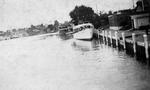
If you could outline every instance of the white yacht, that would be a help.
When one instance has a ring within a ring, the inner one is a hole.
[[[74,35],[72,36],[76,39],[87,40],[91,40],[93,37],[94,26],[90,23],[84,23],[86,24],[81,24],[73,27]]]

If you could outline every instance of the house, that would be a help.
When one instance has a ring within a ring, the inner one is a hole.
[[[133,28],[138,29],[143,26],[147,26],[150,25],[150,19],[149,21],[150,17],[150,14],[148,13],[138,13],[140,14],[136,13],[138,14],[131,15],[132,22],[133,24]]]
[[[122,30],[133,28],[134,29],[140,29],[142,26],[142,29],[145,25],[147,29],[150,24],[150,0],[138,0],[136,3],[136,7],[133,9],[121,10],[112,15],[108,17],[109,19],[110,29],[117,30],[123,29]]]
[[[132,23],[133,28],[136,29],[140,29],[140,27],[146,26],[150,25],[150,0],[140,0],[138,1],[137,1],[136,5],[137,5],[135,9],[135,13],[131,15]]]

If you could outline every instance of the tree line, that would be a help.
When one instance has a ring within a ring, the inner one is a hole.
[[[91,7],[87,7],[87,6],[82,5],[80,6],[76,6],[69,14],[71,18],[71,22],[76,25],[82,23],[88,22],[93,24],[95,28],[104,27],[104,26],[108,26],[109,24],[108,16],[112,14],[112,11],[110,11],[107,13],[100,11],[99,13],[95,13],[93,9]]]

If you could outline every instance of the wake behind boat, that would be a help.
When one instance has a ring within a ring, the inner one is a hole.
[[[94,26],[90,23],[84,23],[86,24],[81,24],[73,27],[74,35],[72,36],[76,39],[85,40],[91,40],[93,38]]]

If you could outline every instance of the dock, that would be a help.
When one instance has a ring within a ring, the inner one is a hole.
[[[127,54],[136,58],[136,59],[149,64],[150,58],[150,38],[149,40],[150,35],[146,35],[144,31],[137,31],[139,30],[132,31],[134,30],[130,31],[123,31],[113,30],[107,29],[105,30],[97,30],[97,38],[103,43],[114,48],[118,48],[120,50],[124,50]]]

